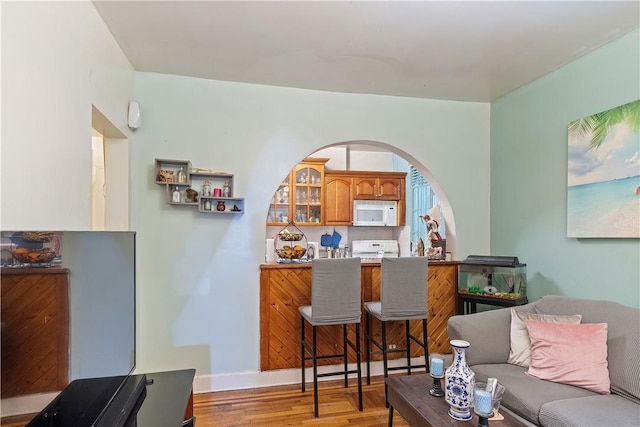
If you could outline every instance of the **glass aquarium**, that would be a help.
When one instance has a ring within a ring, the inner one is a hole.
[[[465,293],[515,299],[526,297],[526,264],[520,263],[517,257],[505,256],[486,256],[470,255],[458,265],[458,293]]]

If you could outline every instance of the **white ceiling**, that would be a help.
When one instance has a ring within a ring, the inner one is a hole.
[[[329,91],[485,102],[491,101],[556,69],[640,26],[640,4],[639,0],[625,1],[288,1],[94,1],[95,7],[136,70],[220,80]]]

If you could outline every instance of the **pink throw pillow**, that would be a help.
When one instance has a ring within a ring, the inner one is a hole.
[[[610,394],[610,382],[607,358],[607,323],[577,324],[563,324],[543,322],[534,320],[524,320],[531,340],[531,361],[527,374],[540,379],[577,386],[602,394]]]

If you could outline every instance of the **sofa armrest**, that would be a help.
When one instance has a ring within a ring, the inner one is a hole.
[[[448,321],[447,331],[450,339],[460,339],[469,342],[470,346],[466,353],[466,360],[469,365],[501,363],[506,363],[508,359],[510,350],[510,334],[511,314],[509,308],[502,308],[466,315],[458,315],[451,317]]]

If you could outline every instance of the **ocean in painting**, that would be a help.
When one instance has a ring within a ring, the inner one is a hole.
[[[568,204],[567,223],[568,237],[609,237],[640,238],[640,196],[635,193],[640,186],[640,176],[568,187]]]

